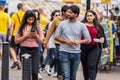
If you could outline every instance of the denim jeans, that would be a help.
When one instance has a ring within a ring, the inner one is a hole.
[[[43,64],[45,65],[49,62],[50,64],[53,60],[53,57],[57,56],[56,55],[56,48],[51,48],[49,49],[48,49],[46,58],[44,59]]]
[[[62,51],[60,51],[60,61],[61,65],[62,73],[63,80],[76,80],[76,74],[79,66],[80,60],[80,53],[70,53]]]
[[[40,65],[41,67],[44,59],[43,54],[43,50],[42,45],[39,45],[39,49],[40,55]]]
[[[58,56],[56,50],[56,48],[51,48],[51,53],[53,57],[53,59],[50,64],[50,68],[53,68],[54,65],[54,73],[58,72],[57,69],[58,65],[57,67],[57,62]]]

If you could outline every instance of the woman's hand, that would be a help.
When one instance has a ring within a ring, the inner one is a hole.
[[[49,45],[47,44],[45,44],[43,45],[45,49],[48,49]]]
[[[31,37],[35,37],[36,38],[40,36],[36,33],[38,32],[31,32]]]
[[[31,35],[32,37],[31,32],[26,32],[24,35],[25,38],[31,37]]]
[[[11,41],[12,40],[12,36],[10,35],[9,34],[8,40]]]
[[[66,40],[66,44],[68,44],[70,46],[74,45],[74,41],[68,40]]]
[[[108,48],[104,48],[103,51],[106,53],[104,54],[108,54]]]
[[[104,43],[104,37],[101,37],[99,42],[102,43]]]

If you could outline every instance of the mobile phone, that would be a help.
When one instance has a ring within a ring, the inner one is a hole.
[[[36,32],[33,30],[31,30],[31,32]]]
[[[94,42],[100,42],[100,39],[96,38],[94,38]]]

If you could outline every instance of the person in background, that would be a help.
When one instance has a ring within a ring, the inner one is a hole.
[[[81,52],[80,48],[80,44],[85,43],[87,43],[91,41],[91,39],[88,31],[85,25],[81,22],[77,20],[77,18],[79,14],[80,10],[78,6],[74,5],[73,5],[69,7],[67,11],[68,13],[68,17],[69,19],[62,21],[58,26],[57,30],[55,32],[55,39],[59,41],[60,43],[61,41],[60,48],[60,61],[62,73],[63,80],[76,80],[76,76],[80,61],[80,52]],[[85,38],[82,40],[81,41],[82,34]]]
[[[87,44],[81,44],[81,59],[83,70],[84,80],[96,80],[97,73],[97,69],[100,56],[101,52],[101,44],[105,43],[104,42],[104,31],[102,27],[98,22],[96,13],[92,10],[88,10],[85,15],[83,23],[84,22],[86,26],[86,27],[88,30],[91,37],[91,42]],[[84,35],[82,38],[84,39]]]
[[[60,22],[64,20],[68,19],[67,9],[70,8],[66,5],[63,5],[61,9],[61,11],[62,15],[55,18],[52,23],[51,26],[48,31],[44,42],[44,46],[47,47],[48,42],[50,38],[55,32]],[[58,80],[62,80],[62,75],[61,77],[62,74],[60,66],[59,52],[59,48],[60,42],[55,40],[54,42],[56,46],[57,55],[58,57],[57,61],[58,65],[57,63],[58,67],[58,70],[57,68],[58,72],[58,76],[57,74]]]
[[[37,21],[36,16],[33,10],[30,10],[26,11],[26,12],[24,16],[20,26],[17,32],[17,35],[15,37],[15,42],[16,44],[20,44],[21,48],[20,55],[22,55],[26,53],[31,55],[32,61],[32,80],[38,80],[39,66],[40,55],[39,50],[39,45],[43,43],[42,36],[42,31],[37,24]]]
[[[37,21],[37,24],[41,30],[40,22],[40,20],[39,17],[40,19],[40,14],[38,10],[34,9],[33,10],[35,13]],[[40,58],[40,62],[39,60],[40,64],[39,64],[41,67],[43,60],[43,54],[42,45],[39,45]],[[40,71],[38,74],[38,78],[41,79],[43,78],[41,74],[40,75]],[[42,34],[42,36],[43,36],[43,35]]]
[[[120,45],[119,40],[120,42],[119,35],[120,31],[119,33],[120,29],[119,25],[118,27],[117,25],[116,30],[115,43],[116,55],[116,60],[120,60]]]
[[[49,43],[48,41],[48,46],[47,53],[48,53],[43,63],[43,67],[45,67],[45,66],[49,61],[49,65],[47,71],[48,75],[51,75],[51,71],[53,66],[54,66],[54,75],[56,78],[57,74],[57,62],[56,61],[58,57],[56,51],[56,47],[54,41],[54,33],[50,38]],[[50,29],[48,28],[50,28],[53,21],[56,17],[60,16],[60,10],[54,10],[51,14],[51,18],[49,24],[48,22],[48,26],[46,26],[46,31]]]
[[[32,11],[34,11],[37,19],[37,24],[41,29],[40,22],[40,18],[39,20],[40,15],[39,11],[35,9]],[[42,45],[39,46],[40,54],[40,65],[42,65],[43,59],[43,54]]]
[[[45,28],[47,24],[49,21],[50,20],[46,17],[43,9],[40,9],[38,10],[40,14],[40,24],[42,29],[44,33],[45,34]],[[45,36],[44,34],[44,38]]]
[[[10,53],[12,57],[14,62],[12,66],[11,67],[12,69],[17,67],[18,70],[21,69],[20,61],[17,60],[17,58],[16,54],[20,55],[18,54],[20,50],[19,49],[19,45],[16,45],[14,40],[16,35],[16,32],[19,27],[24,15],[23,3],[22,5],[22,3],[18,3],[17,8],[18,8],[18,12],[16,12],[16,13],[12,15],[11,20],[12,24],[11,22],[10,33],[9,37],[10,45]],[[15,51],[15,49],[16,49],[16,50]]]
[[[5,5],[1,3],[0,4],[0,56],[2,56],[2,42],[5,42],[6,41],[7,31],[8,27],[9,29],[10,23],[10,18],[8,14],[4,12],[5,8]]]
[[[8,27],[7,31],[7,35],[6,40],[8,43],[9,41],[10,29]],[[14,13],[13,11],[11,14],[10,12],[10,25],[11,25],[11,18]],[[10,26],[9,26],[9,27],[10,27]]]
[[[40,20],[40,25],[43,32],[43,41],[45,39],[46,33],[45,28],[47,24],[49,21],[49,20],[46,16],[43,9],[38,9],[38,10],[40,14],[39,18]],[[41,47],[40,45],[42,52],[41,50],[42,54],[46,52],[47,50],[47,48],[46,50],[42,44]],[[42,56],[41,55],[41,61],[42,59],[41,64],[43,60]],[[42,67],[41,70],[44,70]]]

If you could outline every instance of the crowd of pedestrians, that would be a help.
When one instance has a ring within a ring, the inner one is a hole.
[[[18,11],[9,16],[6,12],[4,12],[5,8],[4,4],[0,3],[0,56],[2,56],[2,46],[2,42],[6,41],[10,41],[10,46],[9,50],[10,50],[11,57],[13,60],[13,64],[11,65],[11,69],[16,69],[21,70],[22,63],[21,62],[21,55],[25,54],[26,53],[31,55],[32,59],[32,80],[44,79],[45,78],[41,76],[41,71],[46,71],[49,76],[51,76],[53,67],[54,67],[54,77],[56,77],[60,80],[76,80],[76,76],[79,66],[81,60],[81,63],[83,68],[83,72],[84,80],[96,80],[97,73],[98,69],[98,64],[101,69],[105,69],[107,64],[113,62],[117,59],[115,58],[120,59],[119,42],[119,38],[117,34],[119,31],[111,17],[111,16],[106,18],[102,16],[102,20],[100,22],[98,18],[97,19],[98,13],[98,12],[91,10],[86,11],[85,16],[84,14],[84,18],[81,22],[78,18],[80,13],[80,10],[78,6],[74,5],[69,6],[67,5],[62,6],[60,11],[57,9],[53,11],[52,12],[50,16],[51,18],[49,21],[44,15],[44,13],[42,9],[25,10],[23,4],[19,2],[17,6],[18,10]],[[46,57],[44,57],[45,53],[47,49],[47,52]],[[104,57],[105,61],[102,61]],[[7,33],[8,31],[9,29],[9,33]]]

